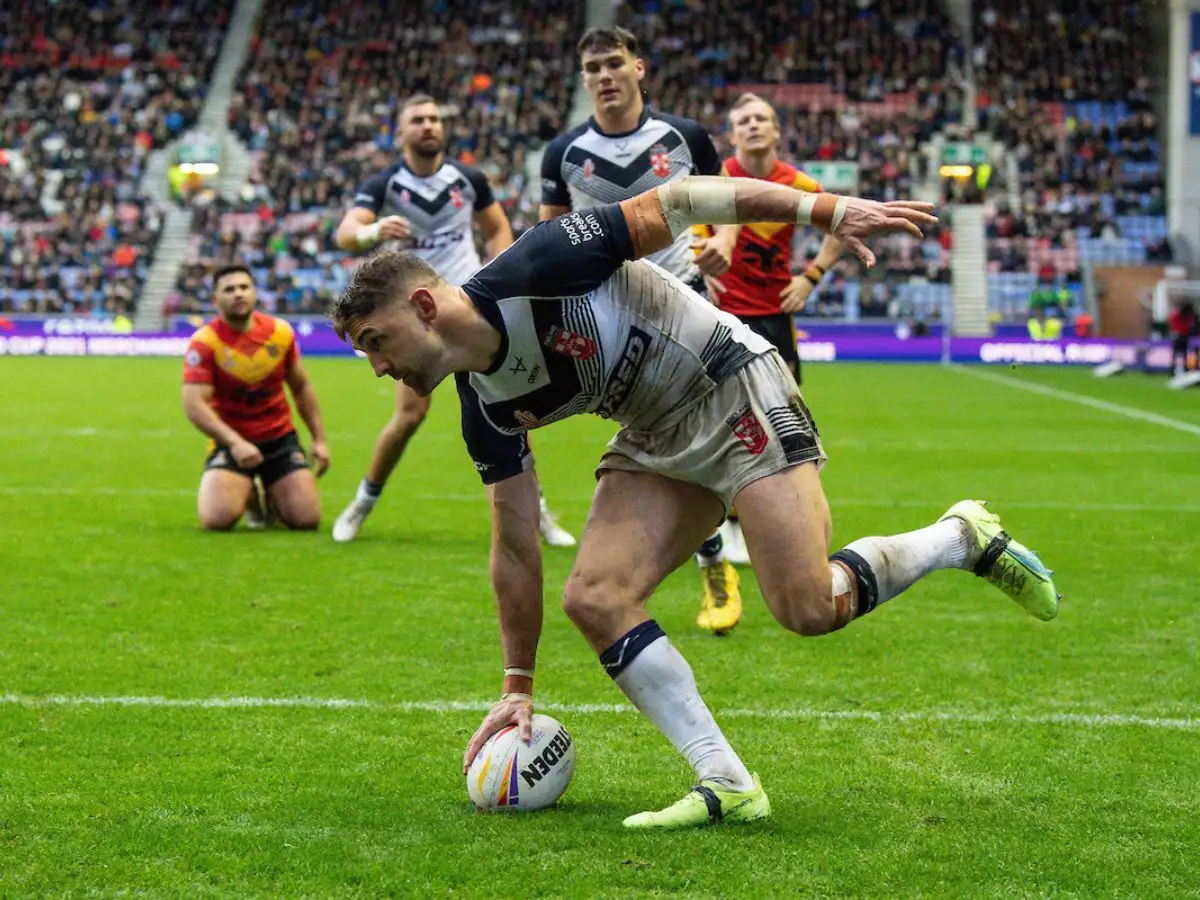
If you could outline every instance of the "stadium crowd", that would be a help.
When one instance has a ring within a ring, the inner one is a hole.
[[[81,0],[34,0],[0,10],[0,310],[45,312],[76,311],[116,312],[129,310],[136,303],[157,240],[162,214],[139,195],[138,185],[148,153],[188,128],[199,113],[231,6],[230,0],[189,0],[168,4],[139,0],[101,6]]]

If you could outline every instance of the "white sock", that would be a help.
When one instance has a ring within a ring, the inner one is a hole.
[[[644,647],[614,679],[633,705],[657,727],[692,766],[698,781],[713,780],[726,784],[731,790],[749,790],[753,785],[751,776],[722,733],[700,695],[690,666],[664,634]]]
[[[978,548],[969,525],[960,519],[951,518],[912,532],[886,537],[869,537],[856,540],[845,547],[863,559],[874,573],[878,596],[871,608],[900,594],[921,578],[933,571],[949,568],[970,569],[978,558]],[[859,608],[859,615],[870,610]],[[835,580],[839,566],[834,566]],[[839,593],[835,582],[834,595]]]

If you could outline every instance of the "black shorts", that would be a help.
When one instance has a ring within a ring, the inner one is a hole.
[[[309,461],[296,433],[294,430],[279,438],[262,442],[254,442],[262,454],[263,462],[253,469],[244,469],[238,466],[227,447],[218,444],[209,454],[205,463],[205,470],[221,469],[238,473],[250,478],[257,476],[261,479],[263,486],[267,487],[293,472],[309,467]]]
[[[793,374],[799,385],[801,378],[800,363],[793,315],[784,313],[772,315],[758,316],[739,316],[738,318],[754,332],[768,341],[774,346]]]

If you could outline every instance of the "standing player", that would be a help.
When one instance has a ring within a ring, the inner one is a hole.
[[[463,284],[482,264],[474,244],[473,225],[480,228],[490,258],[502,253],[513,241],[510,223],[481,171],[445,157],[446,141],[438,103],[429,95],[417,94],[405,101],[400,110],[399,137],[402,150],[402,160],[364,184],[340,224],[335,237],[338,247],[353,254],[363,253],[386,241],[399,241],[429,263],[440,276],[452,284]],[[333,536],[339,543],[355,539],[410,440],[427,415],[431,401],[397,381],[395,413],[379,434],[366,475],[352,501],[335,522]],[[540,513],[540,531],[550,546],[573,547],[576,540],[557,523],[542,499]]]
[[[722,309],[733,314],[773,345],[792,371],[798,385],[802,383],[794,315],[803,308],[811,292],[844,251],[837,237],[826,235],[815,260],[799,276],[792,276],[793,224],[757,223],[721,231],[709,241],[722,243],[722,256],[729,254],[731,261],[724,273],[708,281],[711,299]],[[780,139],[779,121],[773,107],[756,94],[744,93],[733,103],[728,120],[735,155],[722,164],[722,175],[758,178],[819,194],[823,189],[814,179],[779,159],[777,150]],[[737,513],[733,510],[722,529],[727,557],[736,563],[748,559]]]
[[[543,193],[540,218],[544,221],[570,211],[628,199],[655,185],[676,181],[690,175],[718,175],[721,162],[710,137],[696,121],[648,110],[640,87],[646,71],[644,61],[637,56],[637,38],[621,27],[598,27],[586,31],[578,45],[584,85],[594,101],[594,115],[585,123],[557,137],[547,147],[542,161]],[[742,603],[737,572],[724,555],[721,532],[715,531],[701,544],[696,556],[702,576],[704,592],[698,625],[717,634],[728,633],[740,620]],[[709,267],[718,245],[694,259],[689,235],[682,235],[674,242],[648,258],[692,287],[703,290],[701,266]]]
[[[660,268],[637,259],[669,246],[696,223],[810,223],[836,235],[869,266],[875,259],[862,240],[891,230],[921,235],[919,225],[936,221],[923,203],[881,203],[809,193],[760,180],[692,177],[647,191],[635,198],[541,223],[459,289],[410,254],[386,252],[367,261],[329,312],[336,328],[364,352],[375,373],[403,379],[425,396],[451,372],[456,373],[466,443],[488,488],[493,518],[491,571],[499,614],[504,666],[503,692],[467,746],[463,771],[490,735],[513,724],[531,738],[532,687],[543,614],[542,558],[535,529],[537,491],[525,431],[584,411],[609,416],[623,425],[599,465],[598,482],[574,567],[564,589],[563,606],[628,700],[654,723],[694,768],[697,787],[667,809],[630,816],[627,828],[658,828],[761,819],[771,812],[767,796],[727,741],[701,697],[688,664],[645,610],[646,601],[736,500],[764,598],[780,625],[802,635],[826,634],[868,614],[935,569],[960,568],[984,577],[1038,618],[1052,619],[1059,607],[1049,570],[1000,528],[998,517],[973,500],[956,503],[933,525],[906,534],[860,539],[828,557],[832,525],[818,470],[825,458],[814,424],[793,377],[772,346],[734,317],[715,308]],[[510,373],[515,358],[540,364],[536,384]]]
[[[213,281],[213,296],[218,316],[193,334],[186,354],[183,376],[183,407],[188,420],[212,440],[198,495],[198,512],[204,529],[230,530],[245,513],[249,520],[256,506],[268,505],[286,526],[296,529],[316,529],[321,518],[321,505],[315,477],[298,439],[283,386],[290,388],[295,404],[312,437],[312,454],[318,477],[328,468],[330,458],[315,390],[300,363],[299,352],[291,327],[284,321],[256,311],[257,295],[249,269],[234,265],[216,271]],[[266,492],[265,505],[257,496],[256,479]]]

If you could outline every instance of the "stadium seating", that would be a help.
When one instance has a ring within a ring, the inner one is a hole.
[[[148,153],[187,128],[198,116],[232,0],[185,0],[168,4],[137,0],[107,7],[79,0],[33,0],[0,9],[0,270],[0,311],[128,311],[137,301],[156,241],[162,214],[139,196],[138,183]]]
[[[188,264],[181,276],[170,309],[196,310],[204,307],[204,273],[227,261],[247,262],[262,280],[264,301],[290,312],[319,311],[346,279],[346,262],[332,245],[332,233],[360,183],[396,160],[393,135],[400,102],[411,93],[428,92],[447,102],[449,155],[483,168],[518,231],[536,219],[531,208],[519,204],[525,184],[526,153],[562,130],[577,67],[574,48],[582,29],[582,5],[572,0],[541,0],[517,5],[496,0],[433,3],[399,17],[385,4],[365,5],[352,0],[294,2],[266,0],[229,124],[257,157],[251,183],[239,204],[214,206],[197,217]]]

